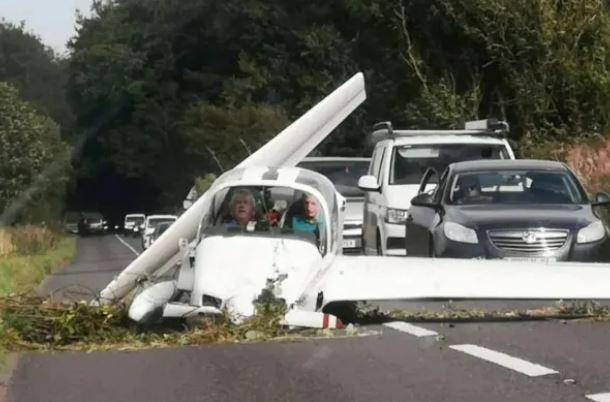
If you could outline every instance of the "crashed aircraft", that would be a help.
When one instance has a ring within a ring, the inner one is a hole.
[[[148,249],[137,258],[100,293],[101,301],[116,301],[132,295],[129,317],[142,324],[164,317],[188,317],[229,312],[236,322],[254,314],[254,300],[266,289],[285,301],[288,311],[282,323],[292,326],[341,327],[341,318],[329,312],[349,311],[340,307],[359,301],[423,300],[430,299],[534,299],[543,300],[610,299],[610,264],[560,263],[492,260],[465,260],[342,255],[342,232],[345,201],[328,179],[316,172],[293,167],[307,155],[366,98],[363,74],[358,73],[232,170],[225,173]],[[177,275],[166,277],[177,266]]]

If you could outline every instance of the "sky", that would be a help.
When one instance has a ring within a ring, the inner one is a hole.
[[[26,30],[35,34],[40,37],[43,43],[54,49],[58,54],[66,54],[66,43],[71,37],[75,35],[75,18],[77,9],[81,11],[84,15],[89,15],[89,11],[92,0],[0,0],[0,18],[4,18],[6,21],[18,24],[22,21],[25,21]]]

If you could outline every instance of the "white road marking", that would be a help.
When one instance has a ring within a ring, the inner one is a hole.
[[[117,234],[115,234],[115,237],[125,246],[129,249],[137,256],[139,256],[139,253],[129,244],[124,240]]]
[[[421,327],[416,326],[405,322],[399,321],[394,321],[396,322],[391,322],[383,324],[383,325],[398,331],[404,332],[418,337],[437,336],[438,334],[437,332]]]
[[[610,402],[610,393],[602,393],[598,394],[594,394],[586,395],[587,398],[593,401],[598,402]]]
[[[455,345],[449,346],[450,348],[496,364],[532,377],[558,373],[558,372],[549,368],[518,358],[499,352],[472,344],[465,344],[461,345]]]

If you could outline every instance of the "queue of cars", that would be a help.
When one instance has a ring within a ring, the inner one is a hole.
[[[463,130],[393,130],[390,123],[383,123],[373,134],[377,139],[368,173],[359,179],[358,186],[365,191],[363,211],[363,249],[366,254],[472,258],[539,259],[558,261],[610,261],[610,231],[601,218],[599,208],[610,204],[610,195],[600,192],[591,201],[578,178],[564,163],[549,161],[517,160],[505,135],[508,131],[508,124],[494,120],[467,122]]]
[[[81,212],[69,211],[64,215],[63,224],[64,230],[67,232],[84,236],[89,235],[103,234],[109,230],[109,225],[101,213],[93,211],[87,211]]]
[[[123,226],[123,234],[135,237],[140,236],[141,240],[142,248],[146,249],[177,219],[176,215],[146,215],[142,213],[132,213],[125,215]]]

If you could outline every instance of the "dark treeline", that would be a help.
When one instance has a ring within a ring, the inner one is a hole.
[[[513,135],[527,155],[548,156],[567,143],[607,133],[610,120],[609,15],[605,0],[306,0],[117,0],[95,2],[93,16],[80,20],[78,34],[70,43],[71,57],[58,65],[67,67],[67,92],[72,114],[56,115],[68,138],[80,145],[73,161],[77,179],[69,200],[71,205],[124,212],[128,209],[154,209],[178,205],[197,176],[229,168],[263,143],[356,71],[365,72],[369,100],[317,150],[325,155],[358,155],[367,154],[366,133],[372,123],[390,119],[399,127],[458,127],[466,120],[494,116],[510,121]]]

